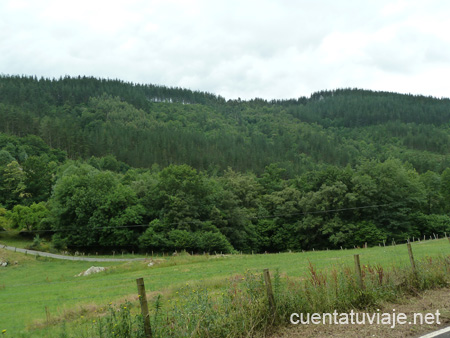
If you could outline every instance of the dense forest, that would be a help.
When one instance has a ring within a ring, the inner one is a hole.
[[[450,100],[446,99],[353,89],[325,91],[291,100],[229,100],[213,94],[184,89],[84,77],[52,79],[2,75],[0,82],[0,228],[21,230],[38,238],[49,238],[56,249],[99,251],[113,249],[151,251],[215,251],[274,252],[374,245],[450,232]]]

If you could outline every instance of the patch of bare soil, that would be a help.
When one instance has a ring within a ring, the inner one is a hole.
[[[431,325],[423,323],[397,325],[392,329],[390,325],[374,324],[368,324],[366,319],[366,324],[344,324],[340,325],[328,324],[310,324],[306,325],[300,324],[295,325],[291,324],[287,327],[283,328],[270,338],[288,338],[311,337],[317,338],[334,337],[350,338],[351,337],[385,337],[389,338],[394,337],[417,337],[433,331],[450,325],[450,289],[442,289],[438,290],[431,290],[424,292],[421,296],[402,300],[399,304],[386,303],[379,307],[380,316],[383,313],[397,314],[404,313],[409,323],[416,313],[420,313],[424,315],[428,313],[436,314],[437,309],[440,313],[440,325],[436,324]],[[420,318],[417,314],[418,322]],[[368,314],[377,313],[376,311]]]

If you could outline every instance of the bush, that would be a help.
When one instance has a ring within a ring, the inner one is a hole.
[[[204,251],[212,253],[213,252],[217,252],[230,253],[233,249],[231,245],[225,236],[219,232],[213,232],[209,231],[207,232],[198,232],[197,235],[198,247],[199,251]]]
[[[179,251],[183,250],[201,252],[217,252],[230,253],[233,249],[233,248],[227,238],[214,227],[205,222],[200,224],[203,228],[197,231],[192,231],[176,229],[167,231],[162,223],[158,220],[155,220],[150,223],[149,227],[139,238],[139,245],[142,250],[152,250],[165,252],[172,251]]]
[[[308,278],[291,280],[288,276],[282,278],[278,272],[273,275],[272,280],[276,309],[275,313],[270,310],[262,274],[248,272],[244,275],[232,277],[221,289],[208,289],[204,284],[186,285],[176,291],[176,295],[164,302],[161,295],[156,296],[151,303],[151,324],[153,337],[216,337],[250,337],[269,336],[277,326],[288,324],[291,313],[319,313],[348,312],[352,309],[365,311],[375,309],[384,301],[391,301],[405,295],[430,288],[446,286],[450,278],[450,257],[438,257],[416,262],[417,272],[412,274],[411,268],[397,269],[386,271],[379,265],[374,266],[366,265],[362,267],[364,289],[359,288],[354,271],[350,267],[335,268],[328,272],[318,271],[310,264]],[[129,311],[132,304],[128,303],[115,309],[111,308],[106,316],[94,321],[89,337],[128,337],[132,338],[143,337],[142,322],[142,315],[132,316]],[[75,337],[81,336],[75,332]]]
[[[67,246],[66,239],[65,239],[60,236],[60,234],[54,234],[52,238],[52,245],[54,249],[59,250],[66,250],[67,248]]]

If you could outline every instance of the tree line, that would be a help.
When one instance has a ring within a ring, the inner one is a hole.
[[[308,98],[304,97],[290,100],[228,100],[212,94],[162,86],[133,84],[120,81],[84,77],[51,79],[2,75],[0,79],[0,132],[18,136],[37,135],[50,147],[65,150],[70,159],[88,159],[92,156],[101,157],[112,155],[132,167],[150,167],[155,163],[163,167],[173,164],[187,164],[199,170],[222,171],[230,167],[242,172],[251,171],[259,175],[272,163],[278,163],[290,178],[329,165],[344,166],[348,164],[353,166],[368,158],[383,161],[390,157],[409,162],[421,173],[431,170],[440,173],[450,165],[449,138],[450,101],[445,99],[352,89],[344,89],[314,93]]]
[[[54,246],[61,248],[94,250],[109,249],[168,251],[172,250],[265,252],[350,247],[449,232],[450,170],[449,136],[450,102],[446,99],[352,89],[326,90],[292,100],[227,100],[217,95],[183,89],[85,77],[52,79],[0,75],[0,227],[23,229],[31,234],[52,238]]]
[[[274,252],[292,250],[306,250],[371,245],[450,232],[450,168],[441,174],[430,171],[420,174],[410,165],[392,157],[384,161],[367,160],[358,165],[341,167],[330,165],[320,170],[310,171],[292,178],[286,178],[286,170],[275,164],[267,165],[261,175],[229,169],[214,174],[198,170],[188,165],[170,165],[164,168],[156,165],[148,169],[133,168],[111,156],[81,160],[61,159],[62,152],[53,150],[35,137],[20,138],[2,135],[0,145],[0,204],[4,206],[0,215],[1,223],[43,237],[51,237],[56,248],[68,248],[72,250],[98,251],[115,249],[166,252],[180,250],[199,252],[230,252],[234,250],[246,252]]]

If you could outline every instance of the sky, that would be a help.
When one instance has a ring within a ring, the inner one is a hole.
[[[450,98],[450,2],[446,0],[268,0],[107,0],[0,0],[0,75],[35,75],[39,77],[58,78],[62,76],[91,76],[122,80],[136,83],[155,84],[210,92],[229,99],[284,99],[308,96],[314,92],[342,88],[356,88]]]

